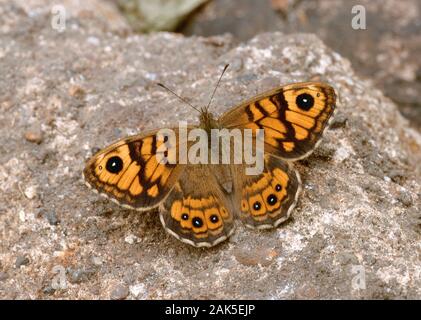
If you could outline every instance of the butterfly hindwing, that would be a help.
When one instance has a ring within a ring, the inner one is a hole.
[[[263,229],[275,227],[284,221],[288,219],[292,211],[296,204],[301,187],[301,183],[299,175],[290,163],[266,154],[264,171],[259,175],[247,176],[244,172],[244,167],[237,167],[236,182],[236,198],[235,202],[238,206],[237,211],[241,220],[248,226],[254,228]]]
[[[87,163],[83,172],[84,177],[88,186],[93,188],[101,194],[106,196],[125,207],[134,208],[138,210],[146,210],[157,206],[168,194],[176,182],[183,167],[179,165],[169,163],[165,164],[159,163],[156,154],[159,146],[162,142],[157,140],[156,131],[145,134],[131,137],[119,141],[102,150],[93,156]]]
[[[334,111],[336,96],[333,88],[327,84],[316,82],[308,82],[288,85],[262,94],[247,101],[225,114],[221,118],[222,126],[227,128],[256,129],[265,129],[265,152],[290,160],[296,160],[308,156],[316,147]]]
[[[194,166],[188,166],[181,175],[179,180],[167,198],[160,207],[160,219],[165,229],[172,235],[183,242],[187,243],[196,247],[211,247],[227,239],[232,233],[234,229],[232,210],[230,202],[226,193],[214,174],[211,165],[196,165]]]

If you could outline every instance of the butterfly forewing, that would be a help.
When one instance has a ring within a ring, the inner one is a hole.
[[[87,163],[83,172],[84,177],[87,185],[100,193],[110,198],[114,201],[126,207],[134,208],[140,210],[146,210],[157,206],[168,194],[177,180],[180,173],[183,169],[183,166],[169,163],[165,164],[159,163],[156,155],[158,148],[162,142],[157,140],[156,131],[142,135],[134,136],[121,140],[102,150],[91,158]]]
[[[330,118],[334,111],[336,97],[333,88],[327,84],[315,82],[293,84],[275,89],[253,98],[241,104],[221,117],[220,121],[223,127],[230,128],[253,129],[265,129],[265,152],[290,160],[300,159],[309,155],[315,148],[329,122]]]

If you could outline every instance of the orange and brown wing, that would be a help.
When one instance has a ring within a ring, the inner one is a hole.
[[[100,151],[89,159],[83,172],[83,175],[87,185],[102,195],[108,197],[113,201],[125,207],[132,208],[139,210],[146,210],[157,206],[168,194],[173,187],[183,167],[176,164],[161,164],[156,156],[158,148],[163,142],[157,139],[156,131],[142,135],[135,136],[123,139]]]
[[[260,175],[248,176],[244,174],[244,167],[237,167],[236,189],[236,202],[239,207],[237,210],[242,221],[249,227],[260,229],[265,229],[275,227],[289,218],[292,211],[296,204],[301,188],[301,181],[298,173],[291,164],[278,158],[266,154],[264,171]]]
[[[265,129],[265,151],[279,157],[290,160],[296,160],[306,157],[314,150],[330,120],[335,108],[336,95],[333,88],[325,83],[313,82],[292,84],[269,91],[241,104],[221,117],[220,121],[223,127],[230,128],[253,129]]]
[[[233,218],[231,205],[227,195],[212,171],[211,165],[197,165],[186,167],[172,191],[160,207],[160,218],[163,225],[167,232],[183,242],[196,247],[210,247],[218,244],[225,240],[231,235],[234,230]]]

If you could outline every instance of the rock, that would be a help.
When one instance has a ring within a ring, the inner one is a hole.
[[[44,287],[42,291],[45,295],[53,295],[55,293],[56,289],[55,289],[51,286],[46,286],[48,287]]]
[[[101,266],[103,263],[102,259],[99,257],[95,257],[94,255],[91,260],[94,265],[97,266]]]
[[[64,276],[71,284],[59,292],[62,299],[90,299],[125,298],[129,296],[129,286],[144,285],[132,291],[151,299],[190,299],[200,297],[219,299],[291,299],[297,297],[339,299],[401,298],[420,299],[419,245],[421,238],[419,213],[421,189],[420,180],[421,138],[399,114],[396,105],[368,81],[356,76],[349,62],[327,47],[315,35],[299,34],[265,33],[239,45],[231,36],[218,37],[218,41],[165,33],[142,35],[113,33],[100,19],[75,15],[69,22],[69,29],[59,34],[47,22],[50,18],[49,10],[30,15],[7,3],[0,5],[1,16],[9,19],[1,25],[0,50],[0,100],[8,109],[0,114],[0,203],[5,204],[0,211],[0,242],[3,262],[13,263],[21,251],[30,257],[25,267],[13,273],[13,280],[1,281],[0,298],[30,299],[34,297],[51,298],[48,292],[40,291],[40,279],[50,274],[51,278]],[[340,95],[338,115],[342,114],[341,124],[326,132],[324,139],[314,154],[294,165],[303,178],[303,189],[291,219],[274,230],[260,231],[247,229],[239,221],[236,231],[229,240],[211,249],[193,249],[165,233],[156,211],[140,212],[125,209],[89,191],[81,179],[81,172],[94,147],[104,147],[116,139],[150,129],[171,126],[181,120],[197,123],[197,115],[177,99],[156,86],[154,82],[162,82],[197,106],[206,105],[223,66],[232,61],[243,61],[233,70],[227,69],[210,110],[219,115],[247,98],[278,85],[318,78],[333,84]],[[46,138],[36,147],[22,138],[28,123],[40,122]],[[45,220],[35,218],[36,211],[60,213],[60,227],[47,228]],[[81,103],[67,91],[72,84],[80,85],[86,93]],[[31,199],[23,196],[20,186],[37,185],[37,196]],[[353,290],[354,278],[365,274],[366,289]],[[124,240],[130,234],[140,239],[129,246]],[[413,201],[396,198],[403,189]],[[93,256],[101,257],[101,267],[92,261]],[[51,273],[54,266],[67,272]],[[38,156],[43,153],[49,153],[42,161]],[[127,284],[113,287],[113,281]]]
[[[15,261],[15,266],[16,268],[20,268],[21,266],[25,266],[29,264],[30,262],[29,258],[28,257],[24,255],[21,255],[17,257]]]
[[[0,272],[0,281],[4,281],[8,279],[9,278],[8,274],[4,272]]]
[[[184,19],[190,15],[199,7],[204,4],[207,0],[178,0],[174,1],[148,0],[139,1],[127,0],[119,0],[118,2],[122,11],[126,16],[128,21],[131,22],[132,28],[138,32],[147,33],[155,31],[175,31],[179,25],[181,25]]]
[[[77,0],[64,0],[58,3],[51,4],[51,2],[47,0],[35,1],[15,0],[13,1],[16,11],[20,10],[28,16],[43,15],[52,15],[58,11],[53,10],[54,5],[64,8],[65,16],[67,21],[67,25],[72,25],[72,19],[79,19],[79,21],[83,21],[86,19],[95,19],[102,23],[107,23],[107,27],[116,32],[126,32],[130,29],[127,23],[119,12],[114,3],[97,0],[90,0],[81,2]],[[77,26],[77,24],[73,24],[73,25]]]
[[[316,299],[318,298],[318,294],[317,290],[318,289],[313,286],[307,285],[306,284],[296,290],[298,291],[296,293],[296,298],[299,299]]]
[[[343,252],[337,255],[337,261],[342,265],[354,265],[358,264],[358,258],[354,255],[356,254],[345,252]]]
[[[37,186],[29,186],[24,190],[24,194],[26,197],[27,198],[31,200],[35,198],[37,195]]]
[[[48,211],[44,213],[44,217],[46,218],[50,225],[56,226],[57,225],[60,223],[60,219],[57,216],[55,211]]]
[[[407,207],[409,207],[413,204],[413,200],[411,194],[408,194],[410,193],[404,191],[400,191],[397,197],[397,200],[401,202],[401,203]]]
[[[122,284],[118,284],[111,288],[110,300],[122,300],[126,298],[129,294],[129,290],[128,286]]]
[[[263,266],[267,266],[271,264],[274,260],[278,254],[275,249],[267,248],[260,248],[252,250],[245,248],[235,248],[233,254],[237,261],[244,265],[253,266],[259,265]]]
[[[84,89],[81,87],[77,85],[71,85],[69,89],[68,90],[69,95],[76,98],[80,99],[84,97],[86,93]]]
[[[133,296],[137,298],[141,298],[145,296],[146,295],[146,291],[145,286],[143,283],[139,283],[129,287],[130,292]]]
[[[132,234],[130,234],[126,236],[124,240],[125,240],[125,242],[132,245],[132,244],[137,243],[141,240],[136,236]]]
[[[330,127],[331,130],[341,128],[345,126],[347,121],[347,117],[343,114],[339,112],[335,115],[335,117]]]
[[[24,135],[25,139],[29,142],[40,144],[43,140],[43,135],[40,126],[33,126],[33,127],[27,130]]]
[[[69,280],[71,283],[75,283],[77,284],[89,281],[90,279],[96,272],[94,269],[84,268],[78,268],[76,269],[70,269],[68,272],[70,277]]]

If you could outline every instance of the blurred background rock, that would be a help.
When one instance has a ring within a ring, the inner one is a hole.
[[[391,99],[398,105],[403,115],[409,119],[414,127],[421,131],[421,24],[420,13],[421,1],[416,0],[284,0],[116,0],[108,0],[115,4],[127,18],[132,28],[140,32],[151,32],[160,30],[175,31],[188,35],[209,36],[230,33],[239,41],[247,40],[260,33],[280,30],[285,33],[308,32],[317,34],[327,45],[351,61],[353,67],[360,76],[369,79]],[[366,30],[354,30],[351,25],[353,15],[351,10],[354,5],[363,5],[366,10]]]

